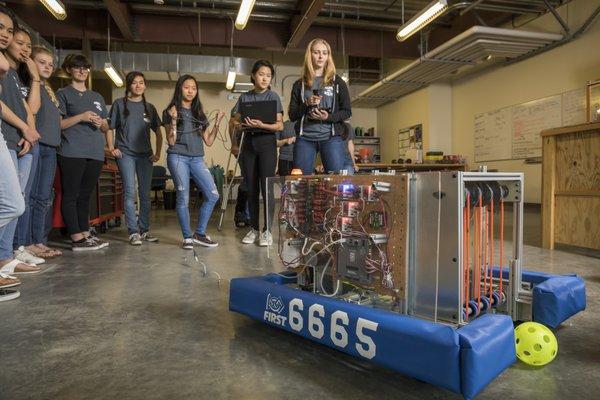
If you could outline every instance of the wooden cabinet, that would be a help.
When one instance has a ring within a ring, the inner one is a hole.
[[[542,247],[552,249],[556,243],[582,247],[596,250],[600,250],[600,123],[596,122],[547,130],[541,133],[543,146],[542,183]]]

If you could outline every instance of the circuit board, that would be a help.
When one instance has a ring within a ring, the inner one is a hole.
[[[364,176],[332,176],[286,177],[283,186],[279,215],[280,229],[278,250],[283,266],[298,274],[298,284],[301,288],[332,297],[343,297],[349,292],[368,292],[391,299],[396,305],[406,299],[407,269],[407,219],[408,179],[406,174],[394,175]]]

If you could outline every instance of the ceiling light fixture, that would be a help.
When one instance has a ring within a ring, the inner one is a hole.
[[[242,0],[237,16],[235,23],[235,27],[239,30],[243,30],[248,22],[251,12],[254,6],[255,0]]]
[[[119,88],[123,86],[123,80],[120,75],[110,61],[104,64],[104,70],[109,77],[113,82]]]
[[[64,20],[67,16],[65,7],[63,3],[59,0],[39,0],[46,8],[56,19],[60,20]]]
[[[235,81],[236,77],[236,70],[234,67],[230,67],[228,71],[226,85],[226,89],[231,90],[234,88]]]
[[[112,64],[110,50],[110,14],[108,14],[107,24],[108,28],[107,27],[108,46],[107,44],[108,50],[108,62],[105,63],[104,68],[105,72],[112,81],[118,88],[122,87],[124,83],[122,77],[116,69]]]
[[[403,41],[405,40],[426,26],[442,14],[448,9],[447,0],[435,0],[399,28],[396,37],[397,41]]]
[[[226,84],[226,89],[231,91],[234,87],[237,73],[236,72],[236,67],[233,55],[233,41],[235,29],[234,28],[234,22],[232,18],[231,20],[232,26],[231,26],[230,49],[230,64],[227,75]]]

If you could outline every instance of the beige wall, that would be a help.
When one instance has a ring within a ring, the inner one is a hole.
[[[378,109],[378,124],[383,146],[383,160],[388,161],[396,157],[397,133],[399,128],[418,123],[424,123],[424,149],[428,150],[438,143],[444,143],[444,138],[451,137],[451,152],[466,155],[471,167],[475,167],[473,155],[474,151],[473,128],[475,114],[556,94],[585,86],[587,81],[600,78],[600,53],[598,49],[600,41],[600,22],[597,21],[586,34],[567,44],[521,62],[487,71],[455,81],[449,90],[431,87],[421,90]],[[523,159],[485,163],[491,168],[508,171],[525,173],[525,201],[530,202],[541,202],[541,164],[525,164]],[[558,10],[575,31],[599,4],[600,0],[574,0]],[[560,27],[550,14],[545,16],[526,26],[530,30],[560,33]],[[434,110],[451,111],[450,115],[439,116]]]
[[[404,128],[419,124],[423,124],[423,139],[425,148],[427,148],[429,141],[428,133],[429,131],[429,97],[427,89],[423,89],[406,96],[393,103],[383,106],[377,110],[377,124],[381,138],[381,158],[382,162],[388,162],[398,157],[398,130]]]

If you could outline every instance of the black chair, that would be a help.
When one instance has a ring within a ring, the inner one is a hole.
[[[151,185],[151,190],[153,190],[155,195],[154,199],[151,204],[159,205],[161,202],[158,197],[158,191],[164,191],[166,187],[167,173],[166,168],[162,166],[153,166],[152,180]]]

